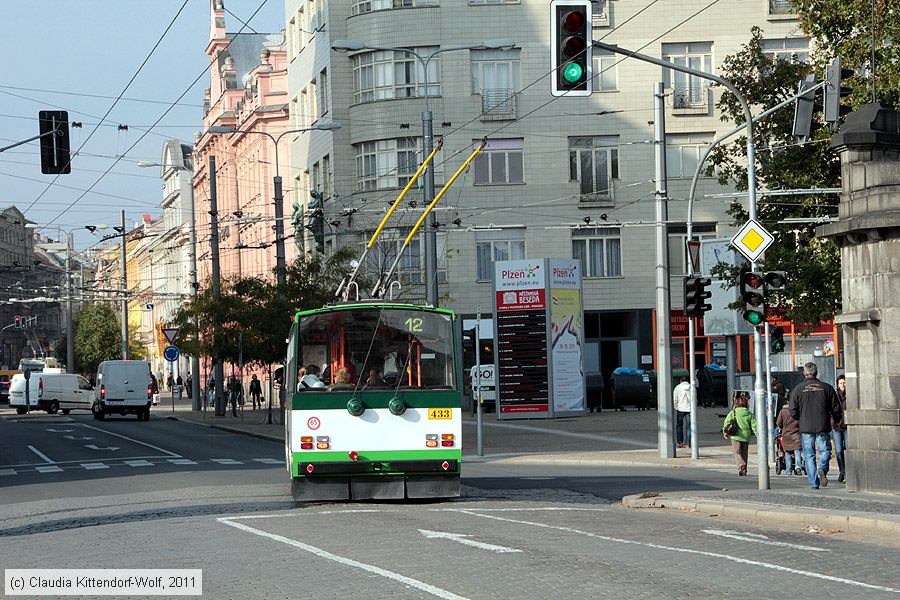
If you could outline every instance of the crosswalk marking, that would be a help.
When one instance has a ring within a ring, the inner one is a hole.
[[[14,475],[18,472],[14,469],[0,469],[0,476]]]
[[[79,466],[87,470],[108,469],[110,466],[103,463],[83,463]]]
[[[235,460],[229,458],[219,459],[213,458],[212,461],[223,465],[237,465],[244,464],[240,461]]]
[[[255,458],[254,461],[259,462],[265,464],[283,464],[284,461],[280,460],[281,459],[263,458]]]
[[[188,459],[168,459],[169,462],[176,465],[197,465],[198,463],[192,460]]]
[[[153,463],[145,460],[125,460],[124,463],[130,466],[134,467],[138,467],[153,466]]]
[[[54,465],[40,465],[35,467],[36,470],[41,473],[62,472],[62,468],[58,466]]]
[[[90,462],[68,465],[64,468],[72,469],[81,468],[87,470],[99,470],[125,466],[136,467],[164,466],[168,464],[180,466],[196,466],[202,463],[211,463],[224,466],[244,465],[248,462],[253,462],[270,465],[280,465],[284,464],[282,460],[270,458],[253,458],[242,461],[231,458],[216,458],[197,461],[184,458],[168,458],[164,459],[160,459],[154,462],[148,460],[136,459],[125,460],[120,462],[113,459],[109,462]],[[47,473],[56,473],[63,472],[63,467],[56,464],[44,465],[31,465],[25,468],[8,468],[0,469],[0,477],[32,472]]]

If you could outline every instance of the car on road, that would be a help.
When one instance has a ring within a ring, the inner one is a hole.
[[[15,374],[20,374],[22,371],[14,370],[0,370],[0,403],[5,403],[9,401],[9,390],[12,378]]]
[[[75,409],[90,410],[92,405],[93,395],[93,388],[85,378],[79,375],[55,372],[34,372],[30,374],[29,387],[29,409],[34,410],[43,410],[51,414],[59,412],[66,414]],[[24,374],[17,374],[11,379],[9,396],[10,407],[16,409],[17,415],[26,413],[25,396],[25,390],[26,382]]]
[[[95,419],[103,420],[107,414],[136,415],[139,420],[149,421],[153,392],[152,382],[148,363],[143,361],[121,360],[103,361],[98,367],[93,403],[91,409]]]

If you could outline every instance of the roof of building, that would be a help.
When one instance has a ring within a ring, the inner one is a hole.
[[[260,50],[264,47],[276,47],[284,41],[282,33],[269,34],[265,33],[226,33],[226,37],[231,40],[229,45],[225,51],[219,54],[216,62],[220,73],[226,59],[229,55],[233,60],[236,73],[236,81],[243,81],[243,76],[250,72],[260,64]]]

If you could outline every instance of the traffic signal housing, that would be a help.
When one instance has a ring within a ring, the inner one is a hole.
[[[710,278],[690,277],[684,277],[684,299],[683,303],[685,315],[690,318],[702,317],[704,313],[712,308],[710,304],[706,304],[704,301],[712,296],[711,292],[706,290],[706,286],[710,286],[711,282]]]
[[[784,332],[785,334],[783,327],[778,326],[771,329],[769,333],[770,341],[770,354],[776,354],[784,351],[785,347]]]
[[[826,79],[824,109],[824,120],[829,123],[835,123],[839,121],[840,117],[850,112],[852,108],[841,105],[841,100],[852,93],[852,88],[842,86],[843,80],[853,75],[855,71],[843,68],[841,56],[836,56],[831,62],[826,70]]]
[[[806,92],[795,100],[795,108],[792,134],[799,143],[805,143],[809,141],[812,125],[812,118],[815,107],[816,91],[811,89],[817,84],[817,75],[811,74],[799,82],[799,92]]]
[[[18,315],[16,315],[14,321],[14,328],[19,329],[23,328],[22,321],[22,317]]]
[[[592,92],[592,6],[590,0],[551,0],[551,95],[556,96],[590,96]]]
[[[771,292],[782,292],[786,289],[787,281],[787,276],[785,271],[769,271],[764,273],[764,281],[766,297]]]
[[[765,288],[764,277],[762,273],[751,271],[745,271],[741,272],[740,287],[741,296],[745,304],[743,318],[753,326],[760,326],[765,320],[765,297],[764,299]]]
[[[39,131],[41,135],[40,142],[41,170],[43,174],[69,174],[71,170],[69,127],[67,111],[39,111]]]

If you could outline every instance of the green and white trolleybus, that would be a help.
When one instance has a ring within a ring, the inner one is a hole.
[[[288,344],[285,387],[290,393],[290,410],[286,412],[286,452],[295,500],[393,499],[459,496],[461,449],[461,376],[454,314],[450,310],[373,301],[342,304],[296,313]]]

